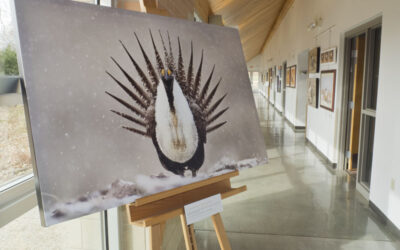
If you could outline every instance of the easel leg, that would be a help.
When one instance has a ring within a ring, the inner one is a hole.
[[[162,225],[161,224],[157,224],[150,227],[150,249],[153,250],[161,250],[163,233]]]
[[[197,250],[197,245],[195,235],[194,226],[192,223],[189,227],[190,238],[192,243],[193,249],[193,250]]]
[[[182,214],[180,215],[182,228],[183,231],[186,248],[188,250],[197,250],[197,246],[195,238],[194,229],[193,225],[189,225],[189,227],[186,223],[186,219],[184,214]]]
[[[231,248],[222,220],[221,215],[218,213],[214,215],[213,214],[212,219],[213,223],[221,249],[224,250],[231,250]]]

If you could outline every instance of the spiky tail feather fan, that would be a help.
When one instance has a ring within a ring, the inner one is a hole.
[[[201,126],[204,133],[204,142],[206,142],[206,134],[216,130],[224,125],[226,121],[215,124],[212,124],[227,111],[228,107],[216,112],[219,106],[225,98],[225,94],[217,100],[213,102],[216,93],[221,82],[221,78],[209,93],[209,91],[215,67],[214,65],[209,76],[203,86],[201,86],[201,78],[203,62],[203,50],[201,53],[201,59],[195,77],[193,73],[193,43],[191,42],[190,58],[186,74],[185,72],[181,46],[179,37],[177,38],[178,44],[178,61],[176,66],[175,64],[169,32],[167,34],[169,52],[160,31],[159,32],[164,54],[164,63],[162,60],[155,43],[151,29],[149,31],[156,61],[156,66],[158,71],[169,69],[175,74],[176,79],[180,85],[186,98],[190,104],[193,113],[199,114]],[[106,93],[133,113],[136,117],[118,111],[110,110],[115,114],[130,121],[139,127],[128,127],[124,126],[123,128],[140,135],[150,137],[154,130],[154,106],[157,86],[159,82],[159,76],[145,51],[136,33],[133,33],[136,39],[147,67],[148,78],[131,54],[123,42],[119,41],[134,67],[141,80],[142,84],[138,84],[128,72],[111,56],[112,60],[120,70],[131,85],[133,90],[126,86],[113,75],[107,71],[106,72],[117,85],[121,87],[126,94],[133,100],[134,105],[106,91]]]

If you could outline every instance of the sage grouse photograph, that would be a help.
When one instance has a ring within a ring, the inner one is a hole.
[[[131,111],[137,117],[113,110],[112,112],[130,121],[135,127],[124,126],[123,128],[136,134],[151,138],[162,166],[167,170],[183,177],[185,170],[190,170],[194,178],[204,162],[204,145],[207,141],[207,134],[223,126],[227,121],[216,123],[214,122],[227,111],[229,106],[216,112],[227,93],[215,101],[214,98],[221,82],[221,79],[209,90],[213,75],[215,64],[205,83],[201,84],[202,77],[203,50],[198,68],[194,77],[193,62],[193,44],[191,43],[190,57],[188,65],[184,65],[179,37],[177,41],[179,52],[176,65],[169,35],[168,40],[169,50],[168,52],[160,31],[160,35],[165,57],[164,62],[162,61],[150,30],[150,34],[157,64],[156,69],[151,63],[136,34],[135,37],[141,50],[151,80],[149,80],[121,40],[120,42],[130,59],[141,80],[140,86],[113,57],[112,59],[125,76],[137,94],[124,85],[111,74],[106,72],[130,97],[133,105],[108,92],[107,94]]]
[[[15,5],[24,77],[25,112],[36,181],[42,224],[48,226],[78,217],[134,202],[136,199],[204,180],[233,171],[251,168],[268,163],[266,148],[260,127],[246,64],[237,29],[154,15],[63,0],[15,0]]]

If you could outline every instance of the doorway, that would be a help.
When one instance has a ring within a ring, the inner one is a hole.
[[[366,34],[364,33],[351,38],[350,39],[350,55],[348,91],[348,103],[346,129],[346,155],[345,168],[351,172],[355,172],[357,168],[359,146],[359,142],[361,111],[362,94],[363,84],[364,70],[365,48],[365,40]]]
[[[345,129],[344,150],[342,151],[344,155],[344,169],[349,172],[357,175],[357,187],[365,196],[368,196],[371,177],[374,139],[378,81],[379,77],[379,66],[381,39],[381,18],[359,31],[355,34],[346,37],[345,61],[346,59],[344,80],[345,86],[344,102]],[[358,188],[362,186],[362,191]]]

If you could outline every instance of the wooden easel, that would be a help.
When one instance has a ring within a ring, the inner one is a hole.
[[[232,172],[210,178],[206,180],[194,183],[138,199],[133,203],[127,205],[128,215],[131,224],[143,227],[150,227],[150,249],[155,250],[161,250],[163,234],[167,220],[175,217],[180,216],[186,248],[188,250],[197,250],[193,225],[186,225],[186,219],[184,210],[184,206],[191,203],[217,194],[221,194],[222,199],[235,195],[242,192],[246,191],[247,187],[243,186],[236,188],[231,187],[230,178],[240,175],[238,171]],[[221,249],[226,250],[231,249],[223,224],[220,214],[219,213],[212,216],[213,223]]]

